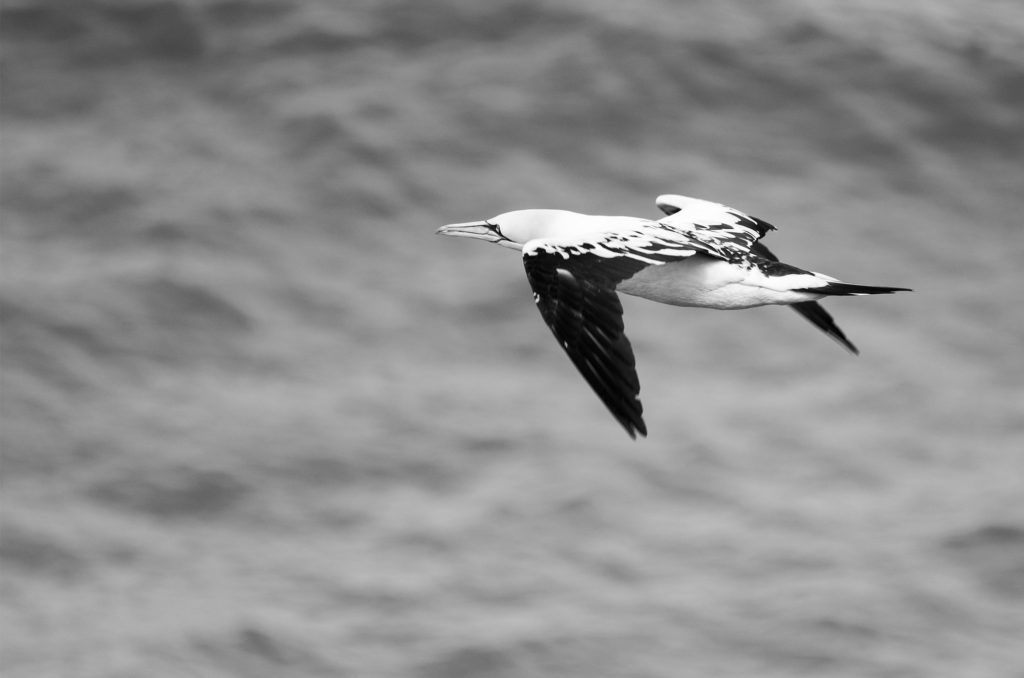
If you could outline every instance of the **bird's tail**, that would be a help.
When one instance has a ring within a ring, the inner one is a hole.
[[[836,324],[831,315],[816,301],[803,301],[790,304],[791,308],[855,355],[860,352]],[[824,287],[804,288],[797,291],[814,292],[829,295],[859,295],[892,293],[898,291],[911,291],[905,288],[851,285],[817,273],[816,278],[826,280]],[[752,247],[753,252],[770,262],[778,264],[780,259],[758,240]]]
[[[852,284],[836,281],[830,281],[823,285],[810,288],[801,288],[793,291],[797,291],[834,296],[855,296],[881,294],[888,294],[901,291],[913,291],[908,288],[881,286],[873,286]]]

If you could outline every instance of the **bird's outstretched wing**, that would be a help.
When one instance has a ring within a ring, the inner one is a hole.
[[[769,223],[721,204],[674,194],[659,195],[655,203],[667,216],[659,220],[659,224],[671,231],[676,231],[702,244],[709,249],[712,255],[731,262],[747,257],[755,243],[775,227]]]
[[[675,242],[663,241],[647,229],[627,232],[594,234],[585,237],[540,239],[527,242],[523,251],[525,269],[540,313],[558,341],[587,382],[631,437],[647,434],[643,419],[634,356],[630,343],[624,332],[621,304],[615,291],[616,285],[645,267],[687,257],[703,250],[698,247],[689,248]]]
[[[667,194],[656,197],[656,204],[667,216],[660,223],[678,228],[717,235],[719,240],[725,240],[729,249],[739,248],[774,263],[780,260],[759,239],[775,227],[768,223],[729,207],[716,203],[674,194]],[[837,325],[831,315],[816,301],[807,301],[789,305],[792,309],[817,327],[852,353],[859,354],[858,350]]]

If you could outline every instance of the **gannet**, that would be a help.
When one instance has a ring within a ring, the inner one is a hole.
[[[855,355],[858,351],[817,301],[826,296],[855,296],[911,291],[907,288],[848,284],[829,276],[783,263],[758,240],[776,227],[723,204],[667,193],[654,201],[666,216],[657,219],[590,215],[556,209],[529,209],[507,212],[482,221],[448,224],[437,230],[438,234],[479,239],[522,252],[526,272],[539,312],[577,369],[632,439],[647,434],[632,347],[625,334],[618,291],[667,304],[727,310],[774,304],[788,305]]]

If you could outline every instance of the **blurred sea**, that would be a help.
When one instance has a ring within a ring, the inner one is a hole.
[[[158,676],[679,677],[689,676],[1024,677],[1024,223],[1024,8],[1015,0],[672,2],[325,0],[5,0],[0,16],[2,66],[0,380],[0,669],[6,678]],[[826,303],[863,355],[854,359],[784,308],[718,313],[624,299],[651,437],[632,443],[576,374],[537,315],[518,257],[500,248],[432,236],[436,226],[533,206],[652,217],[663,191],[722,201],[778,225],[768,243],[786,261],[855,282],[913,287],[914,294]]]

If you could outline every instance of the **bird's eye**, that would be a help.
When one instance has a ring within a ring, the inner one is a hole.
[[[496,234],[503,237],[503,235],[501,231],[500,226],[496,224],[491,224],[491,225],[493,229]]]

